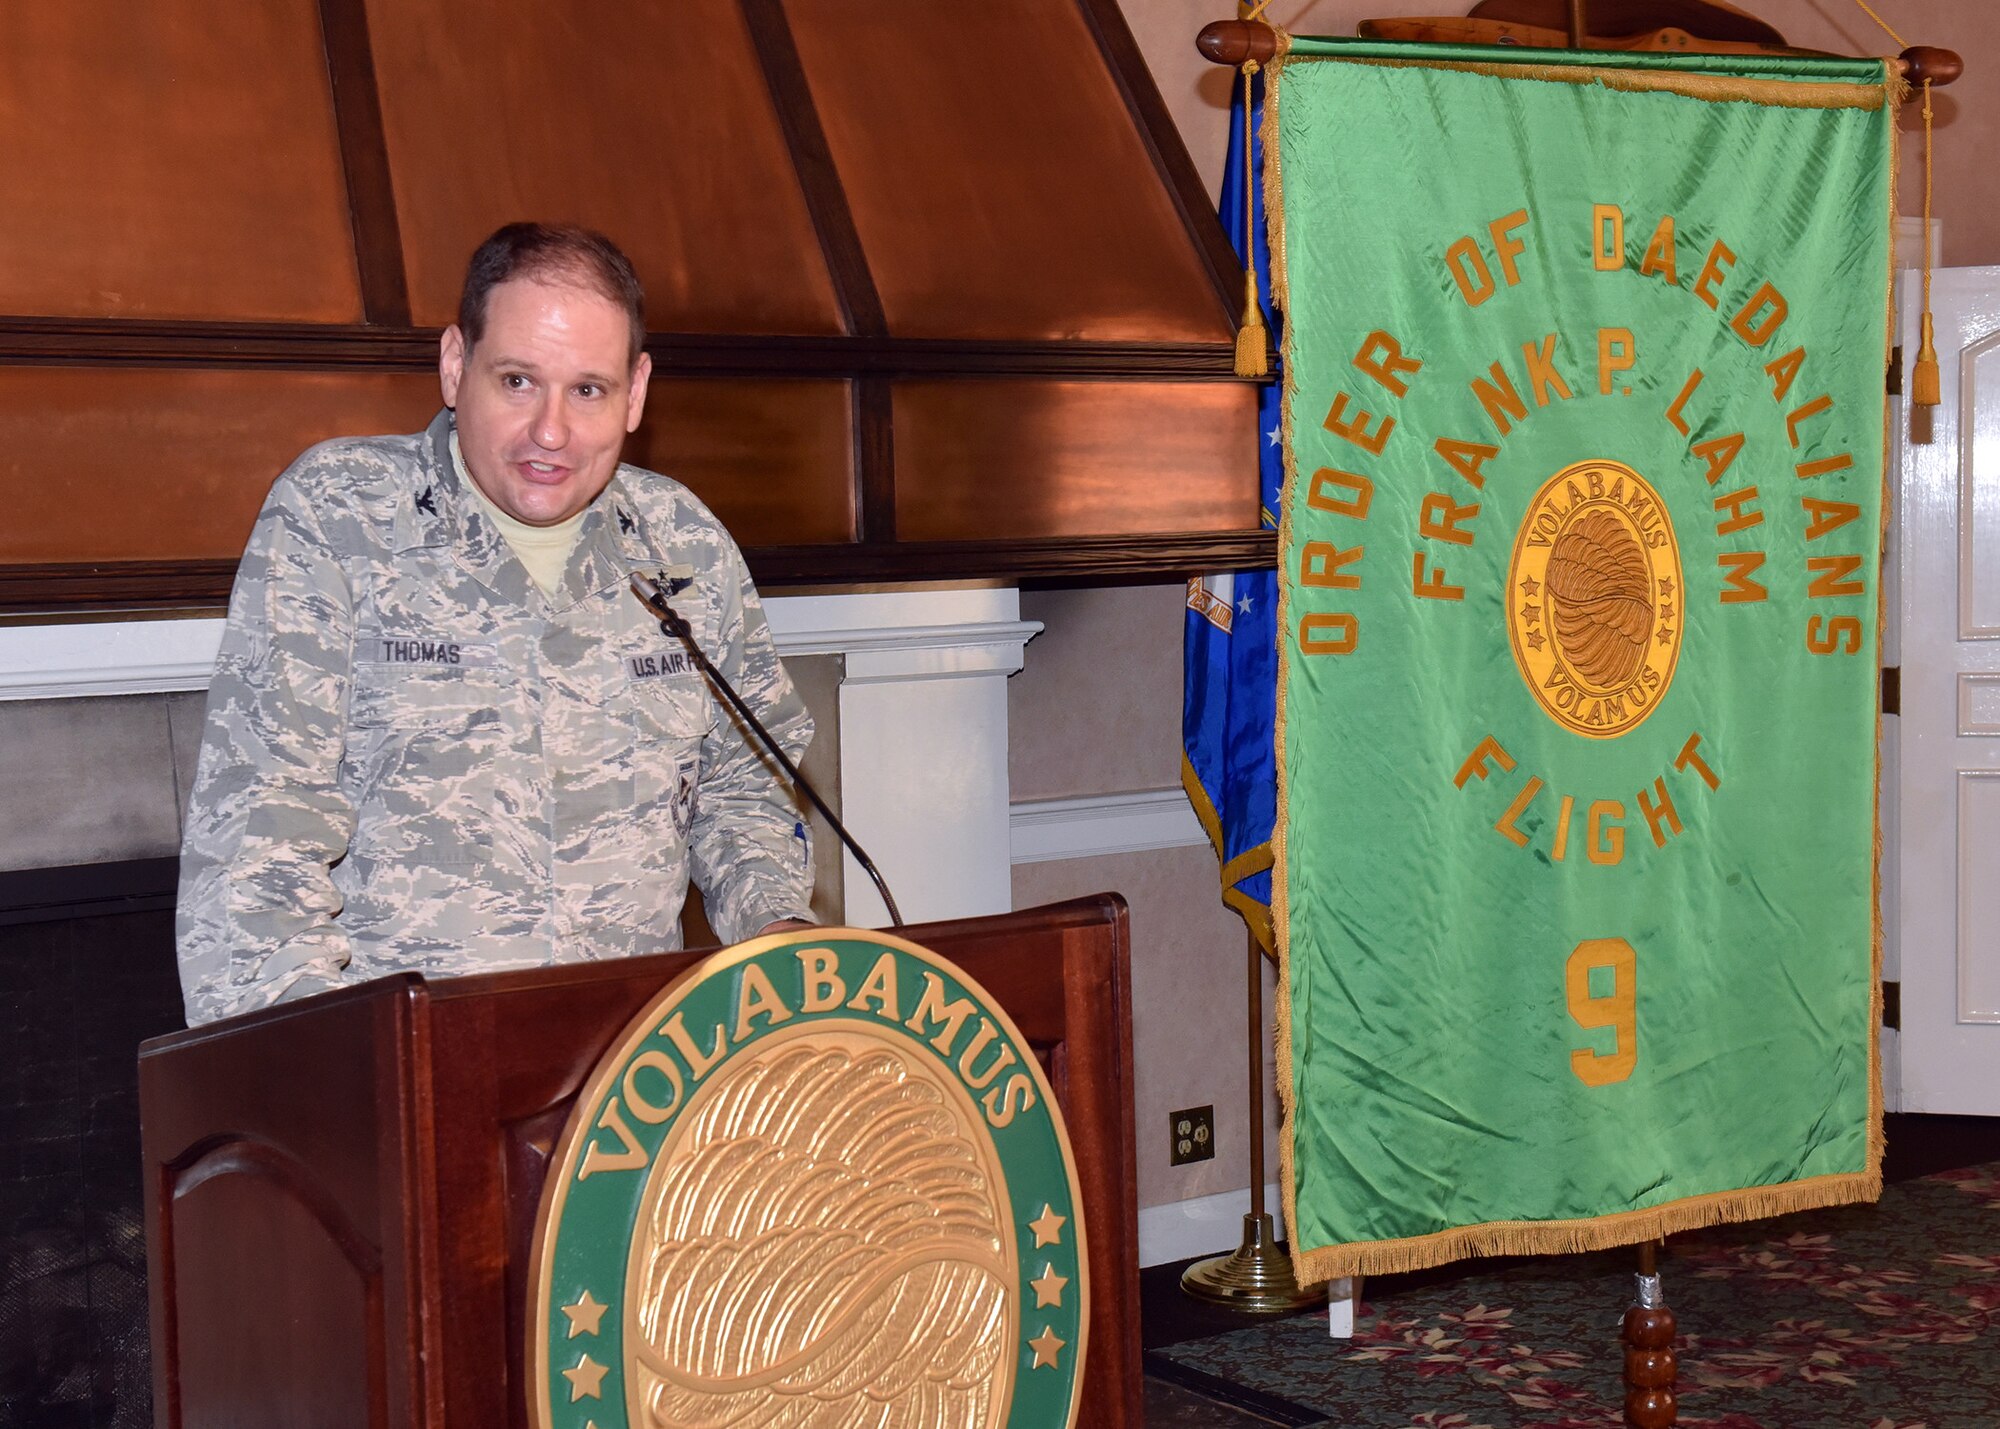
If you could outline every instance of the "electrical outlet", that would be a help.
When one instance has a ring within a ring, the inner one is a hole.
[[[1177,1166],[1210,1159],[1214,1157],[1214,1114],[1212,1105],[1170,1112],[1170,1165]]]

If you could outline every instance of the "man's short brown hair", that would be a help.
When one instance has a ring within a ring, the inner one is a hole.
[[[520,278],[570,284],[593,290],[627,312],[631,328],[631,361],[636,363],[645,343],[644,292],[630,261],[612,241],[601,233],[577,226],[517,222],[499,228],[480,245],[469,262],[456,320],[469,351],[484,333],[488,293],[495,285]]]

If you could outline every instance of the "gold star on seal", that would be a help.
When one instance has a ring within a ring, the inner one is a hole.
[[[1524,603],[1520,613],[1523,621],[1531,623],[1537,622],[1540,618],[1540,608],[1532,604]]]
[[[1520,583],[1524,596],[1531,598],[1537,594],[1540,588],[1539,584],[1531,577],[1524,577]]]
[[[585,1397],[600,1398],[602,1381],[608,1372],[608,1366],[595,1363],[585,1352],[576,1366],[561,1372],[571,1383],[571,1403],[576,1402]]]
[[[1531,648],[1538,651],[1542,648],[1545,642],[1545,637],[1536,631],[1527,631],[1524,638]]]
[[[1036,1308],[1060,1307],[1062,1290],[1069,1283],[1068,1278],[1055,1273],[1052,1263],[1046,1263],[1041,1276],[1029,1283],[1036,1292],[1037,1302]]]
[[[1052,1205],[1046,1203],[1039,1218],[1029,1223],[1029,1228],[1035,1232],[1035,1248],[1060,1243],[1060,1232],[1068,1218],[1053,1211]]]
[[[1664,596],[1669,596],[1673,594],[1674,588],[1674,583],[1671,579],[1661,578],[1658,583],[1660,594]]]
[[[1057,1358],[1059,1350],[1065,1346],[1066,1342],[1055,1335],[1051,1326],[1045,1326],[1040,1336],[1027,1342],[1036,1352],[1032,1368],[1046,1367],[1058,1368]]]
[[[1673,632],[1671,629],[1663,627],[1660,631],[1657,637],[1657,641],[1660,645],[1665,646],[1671,643]]]
[[[580,1334],[599,1335],[602,1316],[608,1307],[595,1301],[587,1289],[576,1303],[559,1307],[570,1320],[568,1338],[573,1338]]]

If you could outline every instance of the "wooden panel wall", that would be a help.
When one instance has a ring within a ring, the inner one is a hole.
[[[1105,381],[965,382],[899,383],[895,396],[899,470],[912,478],[898,483],[898,530],[911,540],[946,541],[968,530],[996,538],[1031,538],[1226,529],[1257,523],[1257,495],[1234,478],[1244,425],[1255,421],[1255,389],[1239,384],[1178,385]]]
[[[258,503],[276,473],[310,441],[344,433],[417,429],[435,408],[436,331],[454,317],[463,261],[491,228],[519,217],[592,224],[628,248],[648,289],[655,376],[651,412],[628,455],[688,483],[733,526],[762,582],[1157,573],[1270,559],[1271,538],[1256,529],[1252,390],[1231,375],[1234,274],[1218,225],[1113,0],[995,0],[972,11],[851,6],[840,0],[733,0],[695,13],[679,6],[514,6],[500,24],[490,0],[269,0],[219,20],[195,0],[12,7],[0,72],[0,417],[10,432],[0,472],[17,496],[0,539],[0,610],[220,603]]]
[[[615,236],[644,276],[652,328],[676,331],[833,334],[840,329],[832,288],[744,19],[729,5],[703,7],[695,30],[688,9],[673,5],[522,5],[507,8],[505,25],[495,25],[493,0],[370,0],[367,9],[414,320],[438,327],[454,320],[467,256],[494,228],[524,215],[562,215]]]
[[[1233,314],[1215,300],[1213,274],[1188,238],[1128,116],[1118,89],[1075,6],[1011,0],[956,6],[860,6],[848,0],[789,0],[787,7],[856,222],[880,289],[889,331],[900,336],[1059,340],[1086,335],[1105,340],[1233,342]],[[1004,166],[965,162],[1005,134],[1010,162]]]
[[[330,90],[314,0],[265,0],[222,18],[204,0],[66,0],[58,5],[9,4],[0,60],[0,313],[85,317],[156,317],[351,322],[362,316]]]
[[[10,420],[10,438],[0,445],[0,485],[10,493],[10,520],[0,526],[0,563],[75,561],[79,552],[101,561],[234,559],[240,553],[266,487],[306,446],[331,437],[421,428],[438,406],[437,382],[423,375],[133,367],[104,370],[52,367],[0,368],[0,412],[36,416]]]
[[[754,548],[791,542],[838,543],[853,540],[856,520],[852,475],[851,384],[837,381],[741,381],[692,379],[654,384],[645,421],[626,445],[625,460],[661,473],[703,473],[703,479],[689,481],[741,544]]]

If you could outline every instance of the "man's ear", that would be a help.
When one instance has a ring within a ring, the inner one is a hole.
[[[642,353],[634,366],[628,394],[628,407],[626,429],[628,434],[635,431],[642,419],[652,366],[650,354]]]
[[[439,370],[442,398],[445,406],[456,408],[458,393],[463,374],[466,346],[461,329],[455,323],[445,329],[440,340]]]

